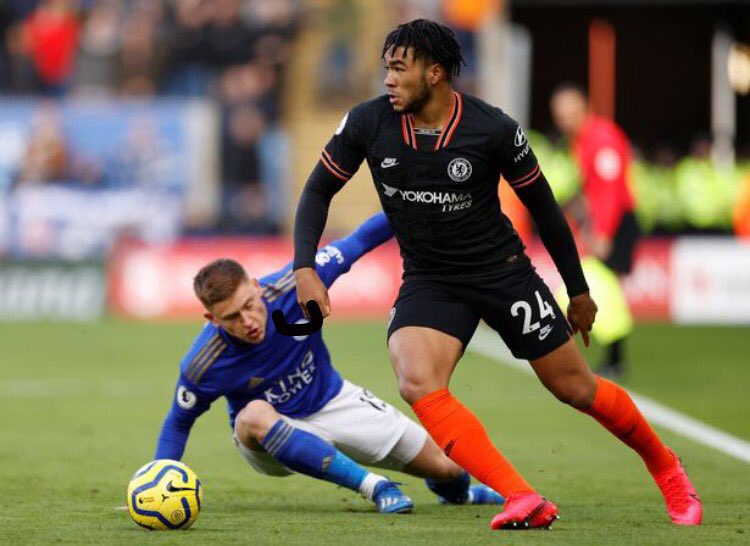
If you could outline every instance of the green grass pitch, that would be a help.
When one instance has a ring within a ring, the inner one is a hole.
[[[134,471],[151,458],[162,419],[171,402],[177,364],[201,324],[140,324],[109,320],[94,324],[1,324],[0,329],[0,543],[5,544],[421,544],[750,544],[750,466],[718,452],[663,430],[663,437],[682,457],[704,501],[704,525],[699,528],[679,528],[669,523],[662,500],[638,458],[584,415],[558,404],[534,379],[486,358],[468,353],[455,374],[452,390],[482,418],[495,442],[539,490],[559,504],[563,516],[552,531],[517,533],[489,531],[489,521],[497,510],[491,507],[441,507],[418,479],[394,474],[417,504],[414,515],[388,516],[376,513],[370,503],[348,491],[304,477],[270,478],[253,473],[232,445],[223,402],[219,402],[195,425],[184,459],[199,475],[205,487],[205,508],[195,525],[188,532],[152,533],[139,529],[119,507],[125,504],[126,483]],[[750,337],[746,328],[707,328],[639,325],[628,348],[632,366],[625,386],[738,436],[750,439]],[[382,324],[327,324],[325,334],[335,362],[344,375],[411,414],[399,398],[385,348]],[[585,351],[596,362],[596,348]]]

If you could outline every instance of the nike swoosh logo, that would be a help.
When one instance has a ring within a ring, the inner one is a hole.
[[[388,159],[384,159],[381,163],[381,168],[386,169],[395,166],[399,165],[398,161],[395,159],[390,160]]]
[[[544,331],[540,331],[538,338],[539,340],[543,340],[551,333],[552,329],[552,328],[547,329],[549,330]]]
[[[169,492],[190,491],[194,491],[195,489],[196,488],[184,487],[176,487],[174,486],[172,481],[169,481],[165,487],[165,489]]]

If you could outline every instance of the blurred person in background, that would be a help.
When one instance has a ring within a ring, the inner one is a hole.
[[[325,13],[325,34],[327,41],[324,52],[320,59],[318,71],[319,76],[316,80],[319,99],[320,104],[333,104],[343,100],[350,100],[364,91],[363,87],[370,83],[364,81],[358,71],[361,65],[356,60],[356,46],[357,38],[362,32],[360,26],[362,19],[360,12],[361,8],[354,0],[332,0],[330,8]]]
[[[499,16],[500,0],[442,0],[442,10],[444,21],[455,31],[457,40],[461,46],[466,63],[461,79],[459,87],[467,92],[476,92],[477,84],[477,63],[478,53],[477,34],[489,20],[495,19]]]
[[[156,93],[164,70],[166,42],[161,25],[164,16],[163,7],[159,0],[138,0],[133,2],[123,26],[122,35],[122,47],[120,60],[122,73],[122,93],[126,95],[144,95],[149,96]]]
[[[553,92],[550,103],[553,120],[564,136],[569,139],[581,178],[581,194],[572,200],[569,208],[575,219],[587,253],[602,263],[590,262],[593,276],[601,279],[601,293],[597,293],[597,302],[604,305],[600,310],[600,324],[595,328],[594,335],[604,346],[604,358],[598,371],[604,375],[619,377],[624,373],[624,341],[632,329],[632,319],[621,286],[607,273],[606,268],[620,278],[631,271],[634,250],[640,233],[634,211],[635,201],[628,182],[631,157],[630,145],[623,131],[613,122],[593,114],[590,110],[586,93],[576,85],[564,83]],[[605,305],[609,299],[613,305]]]
[[[180,160],[175,154],[169,142],[160,135],[156,121],[147,114],[135,114],[127,122],[127,128],[122,140],[115,149],[114,156],[108,161],[107,186],[113,188],[124,188],[136,186],[153,190],[167,190],[179,188],[180,183],[175,178],[176,169],[174,164]]]
[[[221,151],[222,163],[222,178],[224,182],[224,221],[221,227],[226,231],[250,233],[267,233],[277,231],[277,227],[269,225],[266,189],[261,178],[261,164],[263,160],[258,149],[259,141],[266,129],[267,119],[258,105],[262,98],[274,88],[275,78],[270,70],[257,64],[246,63],[228,68],[221,77],[220,84],[223,124]]]
[[[221,117],[219,146],[223,202],[222,219],[213,229],[247,233],[278,233],[286,217],[288,139],[280,125],[283,75],[298,22],[298,4],[290,0],[22,0],[0,2],[4,48],[0,52],[0,73],[4,90],[14,93],[42,93],[58,96],[64,95],[149,98],[159,95],[208,99],[216,104]],[[103,179],[120,187],[132,173],[144,171],[141,161],[128,166],[120,160],[132,153],[149,156],[146,149],[138,146],[119,151],[116,160],[107,162]],[[34,143],[24,172],[37,172],[41,155],[50,155]],[[53,130],[34,136],[34,142],[40,139],[54,140]],[[49,150],[64,149],[54,144]],[[153,167],[156,163],[150,159],[146,162]]]
[[[732,220],[732,211],[738,183],[735,169],[716,165],[712,159],[713,142],[710,135],[703,133],[694,136],[690,146],[689,155],[682,157],[677,163],[674,170],[675,182],[675,196],[680,204],[691,231],[706,234],[710,233],[723,234],[731,230]]]
[[[39,121],[30,134],[28,142],[20,167],[17,180],[18,185],[41,184],[69,181],[71,177],[70,168],[70,153],[67,141],[61,127],[55,120],[49,118]]]
[[[205,30],[206,34],[206,45],[210,63],[219,68],[223,68],[252,61],[253,55],[252,46],[254,37],[241,11],[243,4],[242,0],[213,0],[210,4],[212,8],[210,21]]]
[[[247,233],[261,233],[275,231],[265,220],[268,216],[266,192],[260,177],[260,159],[258,149],[258,141],[265,129],[265,122],[259,110],[251,104],[245,103],[229,109],[226,114],[226,128],[222,150],[223,178],[225,182],[225,208],[227,225],[223,227],[229,231],[241,231]]]
[[[28,139],[15,180],[15,187],[60,183],[76,183],[86,187],[96,187],[101,181],[102,174],[100,167],[95,161],[81,157],[72,150],[64,130],[59,113],[54,107],[43,105],[35,113]]]
[[[169,42],[168,46],[169,58],[167,64],[168,68],[164,89],[167,94],[183,96],[201,96],[207,92],[210,84],[216,75],[214,69],[207,64],[208,57],[205,45],[205,27],[210,20],[211,12],[209,3],[202,0],[175,0],[169,31]]]
[[[22,7],[16,2],[0,2],[0,92],[5,93],[13,90],[13,84],[15,79],[12,58],[10,49],[12,45],[12,36],[15,21],[21,18],[19,11]]]
[[[120,57],[122,45],[122,35],[124,19],[122,5],[113,0],[94,3],[83,24],[79,40],[73,85],[75,94],[90,95],[113,95],[121,84],[121,74]]]
[[[65,92],[73,67],[80,29],[77,11],[79,2],[73,0],[42,0],[37,7],[9,36],[9,46],[19,63],[28,63],[33,69],[33,83],[34,89],[45,94],[56,96]]]
[[[251,233],[274,233],[279,231],[285,214],[287,138],[279,126],[282,94],[280,90],[283,68],[289,56],[291,39],[296,26],[294,4],[287,0],[257,0],[250,2],[235,0],[178,0],[174,5],[173,19],[170,30],[168,69],[163,88],[168,94],[180,96],[213,96],[218,99],[221,115],[221,135],[222,219],[218,227],[221,231]]]

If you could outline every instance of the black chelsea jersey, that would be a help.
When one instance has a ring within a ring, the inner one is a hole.
[[[440,132],[432,149],[419,149],[411,115],[395,113],[386,95],[360,104],[347,113],[321,155],[321,161],[332,174],[345,182],[355,173],[363,160],[367,160],[379,198],[399,243],[404,264],[404,276],[489,275],[511,255],[523,251],[523,245],[510,221],[501,211],[497,188],[501,174],[515,189],[531,184],[541,176],[538,163],[521,127],[501,110],[475,97],[454,92],[452,116]]]

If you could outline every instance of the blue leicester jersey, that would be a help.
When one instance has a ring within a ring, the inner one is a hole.
[[[273,405],[278,413],[292,417],[305,417],[318,411],[340,391],[343,380],[334,367],[320,331],[308,336],[283,336],[276,331],[271,316],[275,309],[281,310],[289,323],[303,322],[304,316],[297,301],[292,263],[278,271],[259,280],[263,299],[268,309],[265,340],[257,345],[245,343],[231,336],[221,328],[211,323],[205,325],[182,362],[172,405],[163,425],[155,457],[179,460],[183,453],[190,429],[197,418],[219,397],[226,397],[231,427],[239,412],[252,400],[263,400]],[[329,288],[341,274],[346,273],[357,259],[393,236],[385,214],[379,213],[369,219],[348,237],[335,241],[318,251],[316,258],[316,271],[325,285]]]

